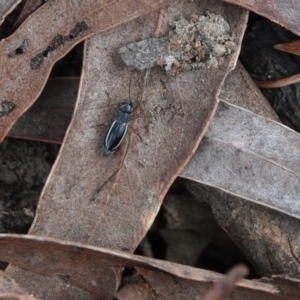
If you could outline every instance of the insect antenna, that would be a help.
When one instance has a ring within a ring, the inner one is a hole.
[[[130,74],[129,90],[128,92],[129,96],[129,102],[132,106],[131,96],[130,91],[131,93],[131,88],[132,74]]]

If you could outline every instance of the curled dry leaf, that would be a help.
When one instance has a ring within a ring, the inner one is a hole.
[[[297,74],[295,75],[281,79],[272,81],[255,81],[255,82],[259,88],[275,88],[282,87],[300,82],[300,74]]]
[[[80,94],[73,119],[58,159],[45,187],[40,200],[36,218],[30,232],[31,234],[52,236],[132,252],[137,246],[153,222],[168,188],[194,152],[214,112],[218,90],[226,74],[235,64],[238,52],[224,58],[223,64],[218,68],[202,69],[183,73],[176,77],[166,75],[164,71],[158,68],[143,72],[128,71],[119,59],[117,52],[120,47],[133,41],[149,38],[156,27],[157,13],[130,23],[93,38],[87,41]],[[239,46],[248,14],[243,10],[220,3],[216,5],[208,1],[174,1],[167,9],[167,13],[162,25],[162,35],[167,33],[169,22],[181,16],[187,18],[193,13],[201,14],[206,11],[216,14],[221,14],[227,21],[236,37],[236,41]],[[113,155],[106,157],[101,153],[104,137],[114,117],[117,105],[127,97],[129,88],[132,102],[140,111],[139,117],[131,122],[129,133],[119,150]],[[43,297],[52,285],[53,298],[58,298],[62,294],[78,292],[70,288],[66,291],[63,284],[39,283],[43,278],[37,275],[29,278],[28,272],[15,268],[10,268],[9,272],[34,294]],[[105,295],[110,295],[118,284],[120,269],[101,273],[102,291]],[[33,287],[33,281],[39,287]]]
[[[297,74],[292,76],[277,80],[269,81],[255,81],[258,87],[263,88],[274,88],[281,87],[300,82],[300,74]],[[294,42],[283,44],[278,44],[274,46],[274,48],[283,51],[297,55],[300,55],[300,40]]]
[[[241,7],[245,8],[265,17],[278,24],[285,27],[296,34],[300,36],[300,25],[299,21],[300,7],[300,1],[280,0],[254,0],[248,1],[250,0],[222,0],[225,2],[241,6]]]
[[[211,288],[214,284],[221,280],[229,281],[225,276],[214,272],[150,258],[134,255],[119,251],[85,245],[79,243],[63,241],[57,239],[25,235],[20,235],[0,234],[0,260],[9,262],[45,275],[45,283],[53,276],[63,278],[68,282],[77,284],[85,289],[94,296],[99,298],[106,299],[103,295],[99,278],[103,269],[109,272],[120,267],[134,268],[141,274],[144,279],[143,283],[148,283],[157,299],[193,299],[202,298]],[[279,299],[287,294],[291,295],[290,289],[279,290],[275,284],[259,282],[242,279],[236,283],[236,287],[232,293],[232,299]],[[298,299],[299,292],[290,299]],[[47,294],[47,298],[51,298],[51,294]],[[141,286],[136,281],[136,286]]]
[[[113,1],[90,0],[84,1],[49,1],[27,19],[12,36],[0,42],[0,83],[1,87],[0,108],[0,140],[1,142],[9,130],[20,115],[29,108],[41,92],[54,63],[63,56],[75,45],[93,34],[98,33],[155,10],[166,4],[170,0],[126,0],[121,3]]]
[[[0,4],[0,25],[1,25],[7,15],[22,1],[20,0],[2,0]]]
[[[278,44],[274,46],[274,48],[279,50],[293,54],[298,55],[300,56],[300,40],[298,40],[293,42],[284,44]]]

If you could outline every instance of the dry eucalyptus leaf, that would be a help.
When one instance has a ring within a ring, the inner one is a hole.
[[[1,0],[0,7],[0,25],[1,25],[5,18],[9,13],[13,11],[13,9],[23,0]]]
[[[102,269],[106,269],[108,273],[112,272],[120,267],[135,268],[143,277],[146,283],[150,284],[152,290],[157,299],[193,299],[202,298],[213,286],[213,284],[221,280],[227,281],[230,279],[221,274],[207,270],[199,269],[165,261],[134,255],[119,251],[85,245],[78,243],[37,236],[0,234],[0,259],[43,274],[46,284],[52,277],[59,278],[64,278],[67,283],[74,283],[82,287],[91,294],[98,299],[111,299],[103,297],[103,292],[99,278]],[[280,299],[288,293],[291,294],[287,288],[283,291],[278,289],[274,283],[259,282],[242,279],[236,283],[236,286],[231,295],[227,299],[275,299]],[[41,299],[51,298],[51,291]],[[297,299],[299,296],[299,292],[290,299]]]
[[[163,69],[156,68],[143,72],[128,71],[121,62],[117,52],[120,47],[133,41],[145,39],[151,36],[156,25],[157,14],[153,14],[87,40],[80,94],[73,119],[58,158],[41,196],[36,218],[30,232],[31,234],[51,236],[133,252],[153,222],[168,188],[187,162],[197,147],[212,116],[216,104],[216,96],[226,74],[234,65],[237,59],[238,51],[224,58],[223,64],[219,68],[203,69],[185,72],[176,77],[166,75]],[[220,3],[216,5],[208,1],[197,2],[193,1],[175,1],[168,7],[162,26],[162,36],[169,31],[169,22],[181,16],[189,18],[193,12],[200,14],[206,11],[216,14],[221,14],[229,24],[239,46],[248,14],[243,10]],[[140,111],[138,118],[132,121],[128,134],[122,145],[115,154],[105,157],[101,150],[105,134],[114,118],[118,104],[127,98],[129,88],[133,103]],[[9,272],[35,295],[42,297],[52,285],[53,298],[60,297],[61,293],[80,293],[72,287],[66,290],[62,284],[37,284],[41,280],[38,275],[29,278],[29,273],[17,268],[10,268]],[[117,286],[121,269],[101,274],[103,293]],[[33,287],[32,281],[39,287]]]
[[[238,5],[246,9],[253,11],[258,14],[263,16],[280,25],[285,27],[289,30],[293,32],[298,35],[300,35],[300,25],[299,21],[300,7],[300,1],[280,0],[222,0],[225,2],[233,4]]]
[[[214,204],[220,208],[214,211],[216,217],[229,234],[242,249],[255,266],[260,274],[268,276],[274,273],[293,274],[297,273],[296,262],[289,248],[289,240],[285,238],[280,238],[279,243],[274,238],[274,230],[264,231],[260,232],[262,227],[272,228],[274,221],[285,232],[284,236],[289,236],[292,244],[297,244],[297,229],[299,225],[297,220],[251,203],[243,204],[243,200],[232,200],[229,204],[230,195],[218,194],[219,200]],[[242,106],[259,114],[277,120],[276,116],[264,98],[242,66],[239,63],[236,68],[227,78],[221,92],[220,97],[237,105]],[[55,106],[59,106],[60,101],[54,102],[57,96],[59,100],[63,95],[56,94],[54,87],[55,80],[61,91],[70,91],[73,97],[77,91],[75,87],[78,81],[77,79],[72,80],[54,79],[52,83],[50,79],[49,85],[46,89],[47,103],[55,102]],[[56,118],[53,110],[49,110],[45,114],[43,108],[40,113],[49,117],[46,121],[46,123],[53,118],[58,127],[64,124],[64,118]],[[275,251],[276,255],[272,255],[273,264],[265,264],[271,257],[265,257],[262,252],[268,247],[269,251]],[[224,217],[223,215],[228,207],[232,208],[235,202],[239,212],[239,219],[234,216],[234,210],[230,209]],[[263,218],[264,224],[254,229],[252,224],[259,224],[262,214],[268,216]],[[40,99],[33,107],[37,107],[32,113],[40,114],[37,106],[43,99],[43,94]],[[57,142],[61,142],[65,128],[60,132],[60,137],[54,136]],[[252,238],[254,232],[260,238],[257,243]],[[37,128],[43,127],[43,123],[39,122],[32,126]],[[223,217],[226,221],[234,218],[235,222],[222,222]],[[46,103],[41,102],[40,107],[46,107]],[[258,220],[245,222],[248,218],[251,220],[258,218]],[[210,190],[210,194],[214,194],[216,190]],[[48,136],[54,133],[45,131]],[[65,111],[62,117],[69,112]],[[212,197],[208,197],[207,201],[211,200]],[[219,217],[218,212],[223,212]],[[245,209],[239,209],[241,205]],[[284,239],[287,243],[281,243]],[[52,89],[55,93],[51,94]],[[71,100],[74,104],[75,99]],[[23,128],[20,124],[19,129]],[[69,111],[70,116],[71,118],[71,111]],[[271,249],[277,249],[276,251]]]
[[[76,1],[68,0],[64,1],[48,1],[25,21],[13,35],[0,42],[0,78],[1,86],[0,109],[0,140],[1,142],[20,115],[26,111],[32,104],[41,92],[54,63],[68,52],[76,44],[90,36],[116,26],[162,7],[170,0],[126,0],[121,3],[113,1],[94,0]]]
[[[300,158],[298,151],[300,147],[300,136],[292,130],[271,120],[262,118],[250,112],[221,101],[214,119],[196,153],[181,175],[186,178],[211,185],[249,200],[285,213],[300,219],[300,203],[298,199],[300,188],[298,174],[299,170]]]
[[[155,299],[160,300],[173,299],[171,300],[194,299],[204,299],[205,295],[210,291],[213,286],[213,278],[206,282],[201,282],[194,280],[188,280],[183,278],[179,278],[163,272],[159,272],[147,268],[137,267],[137,269],[144,279],[149,283],[156,295]],[[227,300],[237,299],[258,300],[256,299],[265,300],[269,300],[282,299],[282,294],[278,291],[276,286],[273,285],[274,291],[271,291],[270,286],[262,287],[260,282],[250,281],[253,287],[250,289],[240,285],[249,281],[241,280],[229,296],[222,299]],[[290,299],[299,299],[299,294],[298,296]]]

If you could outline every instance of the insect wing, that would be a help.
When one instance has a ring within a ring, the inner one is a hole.
[[[128,128],[128,124],[126,123],[122,123],[116,120],[115,120],[107,133],[105,140],[104,147],[111,152],[113,152],[116,150],[123,140],[126,134]]]

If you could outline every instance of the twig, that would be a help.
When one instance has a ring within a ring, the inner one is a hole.
[[[263,88],[273,88],[282,87],[300,82],[300,74],[298,74],[285,78],[281,79],[272,81],[255,81],[258,87]]]
[[[160,10],[158,19],[156,29],[153,35],[155,36],[153,37],[158,37],[160,33],[161,28],[163,19],[163,8],[160,9]]]
[[[249,271],[248,267],[243,264],[239,264],[235,266],[230,270],[229,271],[225,277],[215,284],[215,286],[207,293],[203,299],[204,300],[220,300],[222,299],[230,293],[231,293],[237,281],[247,276],[249,272]]]

